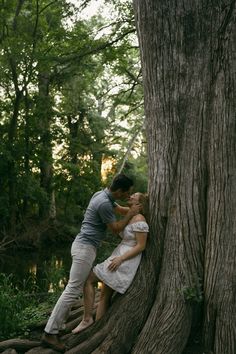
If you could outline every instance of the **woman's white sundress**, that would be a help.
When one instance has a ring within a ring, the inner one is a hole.
[[[116,271],[112,271],[108,270],[108,266],[113,258],[122,255],[128,251],[137,244],[135,236],[135,232],[148,232],[149,230],[148,224],[144,221],[140,221],[130,224],[128,224],[125,228],[120,234],[120,236],[122,239],[121,243],[115,248],[110,257],[103,262],[96,265],[93,269],[93,271],[98,278],[111,288],[118,292],[123,294],[127,290],[131,283],[135,275],[141,260],[141,253],[130,259],[123,261]]]

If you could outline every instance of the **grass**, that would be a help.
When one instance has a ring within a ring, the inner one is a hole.
[[[29,299],[24,295],[26,295],[24,291],[18,289],[16,285],[14,285],[13,276],[7,276],[3,274],[0,274],[0,339],[12,338],[17,334],[22,325],[21,320],[22,316],[22,312],[28,305]]]
[[[30,332],[30,328],[48,318],[48,314],[60,293],[62,291],[61,284],[65,277],[65,272],[62,266],[58,267],[56,260],[53,258],[48,272],[45,271],[45,281],[52,290],[53,288],[53,292],[44,294],[43,301],[41,291],[37,286],[35,276],[30,276],[27,280],[23,280],[21,284],[17,284],[12,274],[8,276],[0,272],[0,340],[4,340],[16,337],[26,337]]]

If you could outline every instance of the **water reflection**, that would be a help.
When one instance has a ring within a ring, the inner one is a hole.
[[[13,274],[15,283],[17,284],[17,287],[26,290],[35,289],[35,291],[46,292],[53,292],[55,287],[63,289],[67,281],[68,276],[71,264],[70,245],[57,249],[53,248],[41,249],[37,252],[27,251],[18,251],[14,253],[2,254],[0,258],[0,273],[3,273],[7,275]]]
[[[30,274],[34,276],[38,275],[37,274],[37,265],[35,264],[31,266],[30,265],[29,272]]]
[[[55,246],[41,248],[36,252],[31,250],[25,251],[17,251],[10,253],[0,255],[0,273],[3,273],[7,275],[13,274],[15,283],[19,289],[23,289],[28,291],[34,289],[35,292],[53,292],[55,288],[59,289],[63,289],[68,280],[71,263],[71,243],[57,248]],[[96,263],[99,263],[109,256],[119,241],[117,237],[117,240],[110,239],[103,242],[97,253]]]

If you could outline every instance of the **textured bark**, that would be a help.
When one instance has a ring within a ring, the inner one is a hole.
[[[37,108],[39,120],[40,138],[40,152],[39,156],[40,162],[40,172],[41,170],[40,179],[41,179],[40,183],[47,196],[47,201],[44,201],[39,207],[39,213],[41,217],[46,218],[50,218],[50,210],[52,199],[52,180],[53,174],[52,155],[51,133],[50,129],[52,114],[52,104],[51,99],[49,93],[50,76],[47,72],[41,71],[38,76],[39,81],[38,86],[39,93],[37,103]]]
[[[0,350],[2,351],[9,348],[13,348],[17,350],[24,351],[28,350],[38,345],[39,345],[40,342],[38,341],[32,341],[25,339],[12,339],[8,340],[0,342]]]
[[[24,142],[25,146],[24,159],[24,171],[26,178],[26,184],[27,182],[26,190],[28,190],[28,183],[30,172],[30,134],[29,123],[30,119],[29,114],[29,99],[27,90],[26,90],[24,98],[25,113],[24,122],[25,120],[24,133]],[[27,195],[23,197],[23,206],[22,211],[23,215],[27,215],[28,210],[29,206],[29,199],[28,195]]]
[[[163,234],[159,234],[164,243],[164,252],[158,286],[157,296],[145,325],[134,348],[132,353],[182,353],[189,335],[193,308],[190,304],[201,299],[201,287],[204,278],[205,309],[204,316],[204,335],[206,349],[218,353],[235,353],[235,284],[233,280],[233,269],[235,265],[235,185],[232,181],[236,178],[235,161],[235,104],[236,100],[235,85],[235,29],[235,0],[227,4],[223,2],[187,1],[173,3],[173,1],[134,1],[141,49],[149,155],[151,210],[155,210],[157,221],[153,220],[156,225],[161,218],[167,218],[166,227]]]
[[[13,104],[13,113],[10,121],[8,133],[8,144],[7,146],[9,154],[8,165],[8,177],[9,199],[9,230],[13,238],[16,234],[16,221],[17,207],[16,184],[16,172],[15,161],[13,157],[14,155],[17,124],[19,113],[22,96],[22,91],[19,91],[17,82],[17,78],[15,78],[16,81],[15,86],[15,98]],[[16,68],[12,66],[12,71],[16,74]]]
[[[236,330],[235,326],[236,306],[236,284],[235,280],[236,258],[236,240],[235,236],[236,228],[235,214],[236,210],[236,153],[236,78],[236,18],[235,1],[231,1],[223,11],[216,10],[218,33],[213,42],[214,53],[213,58],[213,77],[211,91],[212,95],[209,131],[209,184],[207,198],[207,234],[205,252],[205,276],[204,283],[205,305],[204,333],[206,348],[216,353],[227,353],[232,354],[236,352]]]
[[[17,354],[16,350],[14,349],[7,349],[3,352],[1,353],[5,354]]]

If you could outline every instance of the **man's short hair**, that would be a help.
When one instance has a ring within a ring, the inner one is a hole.
[[[123,174],[117,174],[119,175],[115,176],[111,184],[110,189],[113,192],[119,189],[120,189],[124,192],[128,191],[134,184],[132,179],[127,176]]]

